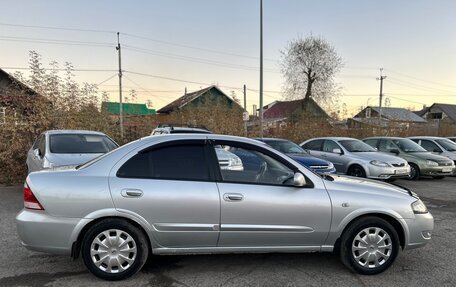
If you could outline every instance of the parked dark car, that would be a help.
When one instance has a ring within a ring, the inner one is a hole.
[[[336,171],[335,167],[331,162],[317,158],[311,155],[306,151],[298,145],[290,141],[285,139],[275,138],[256,138],[256,140],[262,141],[270,146],[276,150],[286,154],[294,160],[316,172],[321,173],[335,173]]]

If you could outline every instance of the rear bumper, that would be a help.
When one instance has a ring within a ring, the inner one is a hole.
[[[21,241],[22,245],[31,250],[55,254],[66,255],[70,255],[73,241],[73,233],[80,220],[77,218],[72,218],[54,217],[49,215],[42,211],[36,211],[23,209],[16,217],[17,232]]]
[[[408,241],[404,247],[405,250],[412,249],[422,247],[428,243],[431,240],[432,232],[434,228],[434,221],[433,217],[431,213],[424,214],[415,214],[415,218],[411,219],[404,219],[408,227]]]

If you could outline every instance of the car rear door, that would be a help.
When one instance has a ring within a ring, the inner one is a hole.
[[[164,247],[174,248],[211,247],[216,246],[219,233],[220,213],[220,202],[218,190],[207,164],[207,150],[204,140],[184,140],[153,146],[134,154],[127,160],[123,160],[116,165],[111,172],[109,182],[115,207],[120,211],[133,213],[145,219],[153,228],[153,235],[158,244]]]
[[[293,177],[296,167],[291,166],[287,162],[260,148],[234,142],[216,141],[215,144],[222,146],[239,157],[242,162],[242,169],[231,170],[219,167],[218,161],[214,160],[214,168],[220,171],[220,178],[217,183],[221,199],[221,219],[220,234],[218,247],[244,247],[248,248],[304,246],[314,248],[322,245],[327,236],[331,220],[331,207],[328,194],[321,182],[315,185],[310,184],[306,187],[294,187],[288,178]]]

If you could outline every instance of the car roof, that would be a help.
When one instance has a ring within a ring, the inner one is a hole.
[[[371,137],[365,138],[362,140],[375,139],[408,139],[410,138],[396,137],[380,136],[376,136],[378,137]]]
[[[49,130],[44,133],[51,135],[58,134],[86,134],[101,135],[105,135],[104,133],[96,131],[84,130]]]
[[[414,139],[448,139],[444,137],[428,136],[411,136],[413,137],[409,137],[407,138]]]
[[[306,142],[312,140],[325,140],[323,139],[332,140],[338,141],[341,140],[357,140],[359,139],[348,137],[320,137],[318,138],[314,138],[306,140]]]
[[[275,141],[290,142],[290,140],[281,138],[252,138],[259,141]]]

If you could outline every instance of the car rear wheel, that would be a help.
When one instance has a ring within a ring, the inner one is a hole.
[[[361,166],[357,165],[353,165],[348,169],[347,174],[347,175],[357,177],[361,177],[365,178],[366,177],[366,173],[364,169]]]
[[[420,171],[418,166],[412,163],[410,163],[410,172],[409,179],[414,180],[418,180],[420,177]]]
[[[121,280],[130,277],[139,271],[147,260],[149,249],[147,241],[144,234],[141,230],[122,219],[108,219],[97,223],[88,230],[83,239],[81,252],[84,263],[91,273],[100,278],[107,280]]]
[[[375,217],[366,217],[358,220],[349,226],[341,238],[341,246],[340,251],[341,259],[345,266],[358,273],[366,275],[371,275],[380,273],[384,271],[393,263],[399,252],[400,243],[398,235],[396,231],[392,225],[383,219]]]

